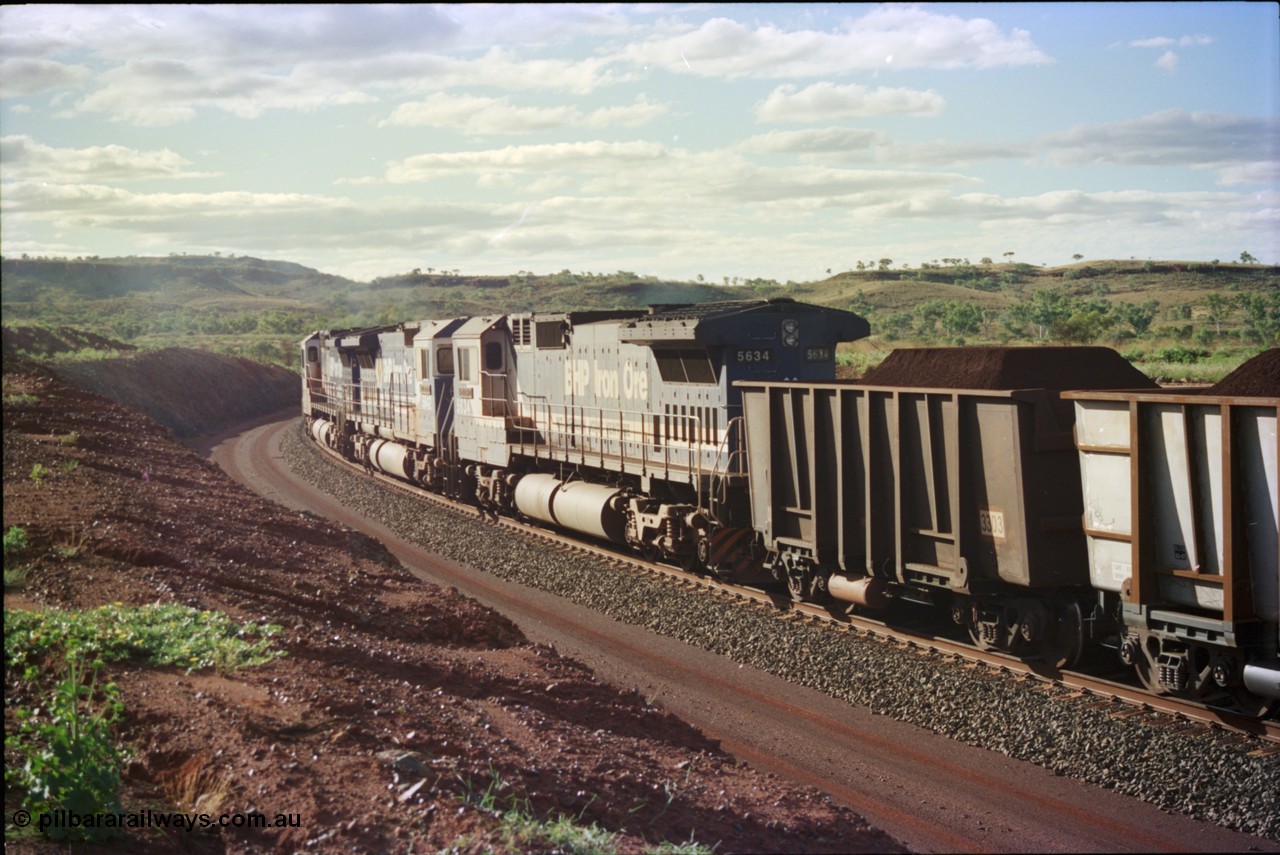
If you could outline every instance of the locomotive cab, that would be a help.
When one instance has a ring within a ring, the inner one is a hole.
[[[424,322],[413,340],[414,358],[417,381],[417,437],[428,438],[431,448],[439,448],[443,442],[442,437],[452,433],[454,410],[453,392],[454,374],[454,355],[451,335],[465,322],[464,318]]]
[[[459,452],[464,460],[504,467],[510,463],[507,442],[508,415],[514,409],[515,363],[506,316],[486,316],[468,319],[453,334],[455,400],[458,426]]]

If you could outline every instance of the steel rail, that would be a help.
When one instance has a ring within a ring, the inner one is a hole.
[[[1063,671],[994,650],[981,650],[969,644],[809,603],[795,602],[787,595],[731,583],[621,551],[620,547],[537,526],[501,515],[489,523],[574,553],[589,556],[684,587],[702,589],[800,619],[833,625],[845,631],[856,631],[926,654],[937,654],[1035,682],[1047,688],[1057,686],[1069,691],[1068,698],[1097,705],[1122,718],[1150,712],[1171,717],[1174,722],[1189,722],[1203,726],[1205,735],[1258,740],[1257,754],[1280,754],[1280,720],[1250,718],[1231,711],[1166,696],[1153,695],[1141,687],[1070,671]],[[438,494],[376,470],[372,472],[313,441],[307,433],[307,442],[326,454],[324,459],[401,493],[460,513],[477,514],[475,505]]]

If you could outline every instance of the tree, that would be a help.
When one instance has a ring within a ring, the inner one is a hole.
[[[1031,300],[1020,303],[1015,308],[1026,305],[1026,320],[1034,327],[1036,338],[1042,340],[1047,338],[1054,324],[1069,315],[1070,309],[1068,302],[1060,293],[1046,289],[1041,289],[1034,292]]]
[[[891,341],[901,338],[911,329],[913,318],[910,312],[895,312],[877,323],[885,339]]]
[[[1133,330],[1136,335],[1141,336],[1147,332],[1156,316],[1159,305],[1155,299],[1149,299],[1140,305],[1124,302],[1117,302],[1113,308],[1116,318],[1121,323],[1127,323]]]
[[[862,290],[858,290],[853,297],[849,307],[849,311],[865,316],[871,312],[873,308],[871,303]]]
[[[1005,259],[1007,263],[1012,263],[1012,258],[1016,253],[1013,251],[1007,251],[1002,254]]]
[[[1113,325],[1114,320],[1106,310],[1106,304],[1086,301],[1078,304],[1068,317],[1059,320],[1054,323],[1052,331],[1055,338],[1068,343],[1083,344],[1095,341]]]
[[[881,258],[878,262],[878,266],[879,270],[883,271],[887,270],[891,267],[892,263],[892,259],[886,258]]]
[[[935,336],[938,322],[943,318],[946,312],[946,303],[940,300],[931,300],[920,305],[917,310],[917,334],[922,338],[928,339]]]
[[[1248,252],[1246,250],[1240,254],[1240,259],[1241,263],[1246,264],[1250,264],[1254,263],[1258,260]]]
[[[1236,299],[1244,312],[1245,326],[1241,333],[1242,337],[1267,347],[1275,345],[1280,339],[1280,293],[1272,292],[1267,297],[1254,293],[1239,294]]]
[[[1077,261],[1082,260],[1084,256],[1080,253],[1077,253],[1073,254],[1072,258]]]
[[[958,337],[977,334],[983,321],[982,311],[972,303],[956,300],[945,304],[941,320],[944,329],[951,337]]]
[[[1229,301],[1221,294],[1211,291],[1202,301],[1206,309],[1206,313],[1209,321],[1214,324],[1215,335],[1221,336],[1221,324],[1227,317],[1230,311]]]

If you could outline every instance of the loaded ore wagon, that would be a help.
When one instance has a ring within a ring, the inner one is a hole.
[[[1242,707],[1263,709],[1280,697],[1280,491],[1277,479],[1280,409],[1280,350],[1272,350],[1246,364],[1216,386],[1200,392],[1074,392],[1063,396],[1074,402],[1085,508],[1083,524],[1092,586],[1114,605],[1123,630],[1119,653],[1152,691],[1198,699],[1228,691]]]
[[[949,348],[897,350],[859,383],[742,383],[754,527],[762,536],[769,564],[798,599],[835,598],[873,609],[900,599],[944,607],[979,645],[1041,656],[1058,663],[1074,660],[1086,645],[1096,607],[1088,589],[1088,562],[1080,527],[1082,504],[1077,457],[1072,441],[1073,409],[1059,392],[1077,388],[1154,388],[1154,384],[1110,348]]]

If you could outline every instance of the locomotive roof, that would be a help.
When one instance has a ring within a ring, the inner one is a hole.
[[[632,319],[622,324],[621,341],[640,344],[695,342],[708,345],[732,343],[741,339],[742,333],[741,325],[752,320],[765,321],[772,317],[784,316],[812,324],[816,321],[837,341],[849,341],[869,335],[869,326],[864,318],[849,312],[795,301],[789,297],[766,300],[734,301],[698,304],[653,306],[649,315]]]

